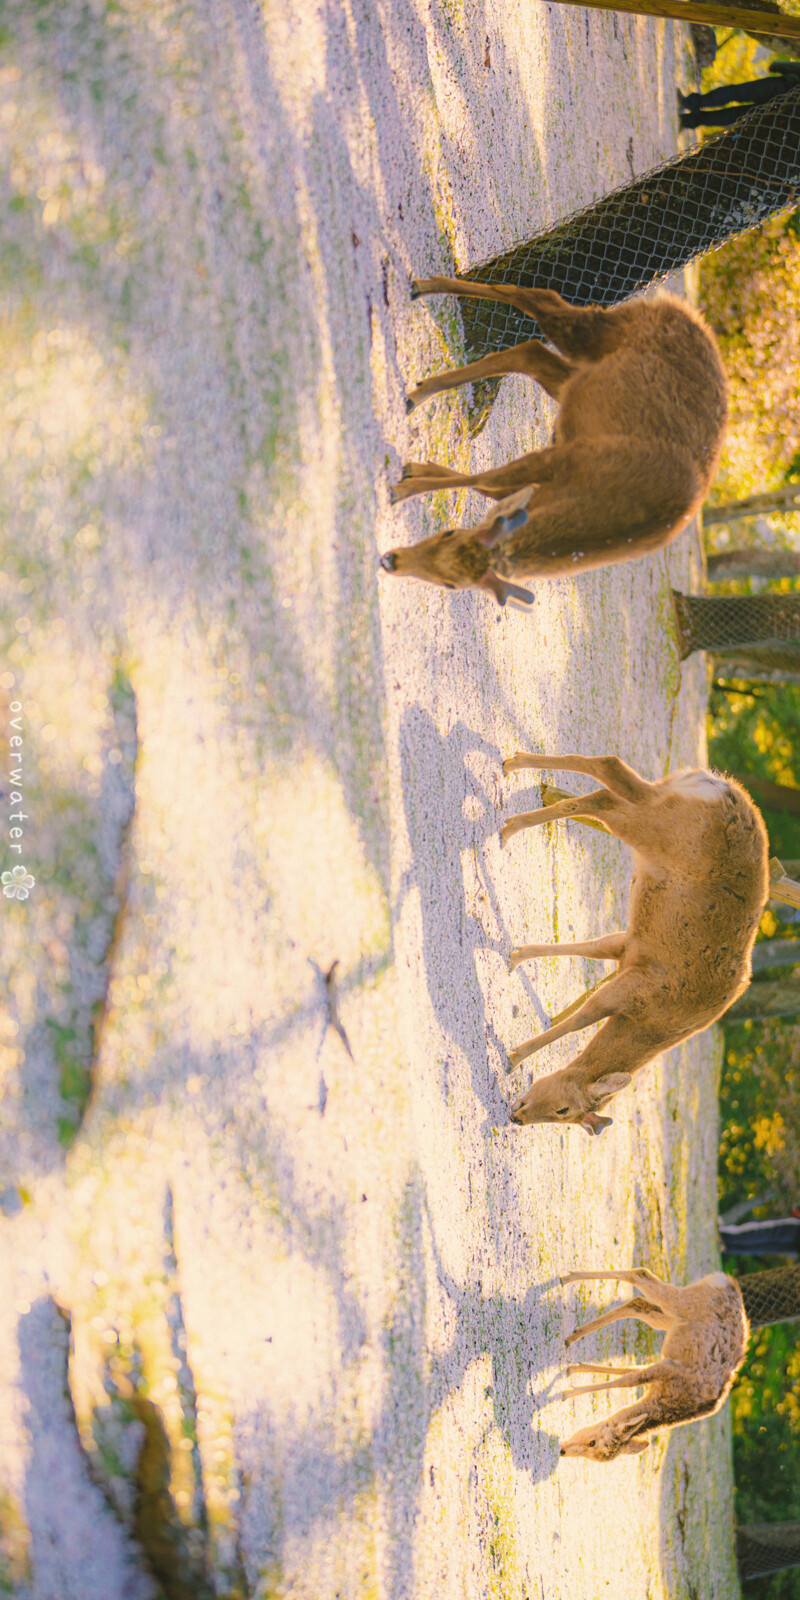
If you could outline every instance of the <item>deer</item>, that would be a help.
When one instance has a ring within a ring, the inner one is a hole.
[[[588,1362],[567,1365],[567,1374],[585,1373],[612,1374],[610,1381],[573,1387],[562,1396],[602,1393],[619,1388],[648,1387],[645,1395],[634,1403],[575,1432],[561,1447],[560,1455],[606,1462],[624,1454],[640,1454],[649,1447],[645,1435],[663,1427],[671,1428],[716,1413],[724,1403],[745,1357],[750,1328],[737,1281],[722,1272],[715,1272],[684,1287],[670,1286],[645,1268],[597,1272],[575,1271],[561,1277],[561,1283],[614,1280],[629,1284],[638,1292],[633,1298],[593,1319],[566,1337],[567,1347],[592,1332],[629,1317],[666,1333],[659,1358],[646,1366],[623,1369]]]
[[[509,969],[531,958],[550,955],[575,955],[615,961],[617,969],[543,1032],[509,1052],[510,1070],[553,1041],[601,1021],[603,1025],[569,1065],[537,1081],[510,1107],[511,1120],[517,1125],[539,1123],[580,1124],[591,1136],[601,1133],[613,1120],[600,1112],[641,1070],[664,1051],[688,1039],[720,1017],[750,982],[752,948],[769,891],[768,840],[762,817],[746,791],[736,780],[708,770],[681,770],[653,783],[644,779],[617,757],[547,756],[518,753],[503,763],[506,775],[529,769],[559,769],[591,776],[604,785],[583,796],[562,798],[550,805],[512,817],[499,830],[503,847],[520,830],[568,817],[598,822],[634,851],[627,929],[581,943],[530,944],[511,951]]]
[[[379,563],[385,572],[414,577],[451,589],[483,588],[503,605],[509,597],[506,580],[552,577],[594,569],[661,549],[688,523],[705,498],[721,452],[727,420],[727,382],[716,342],[700,314],[668,293],[607,308],[571,306],[554,291],[437,277],[413,283],[412,296],[447,293],[504,302],[533,318],[556,351],[535,338],[420,383],[407,398],[411,410],[431,396],[468,382],[515,373],[531,376],[559,405],[552,444],[490,471],[457,472],[431,462],[407,463],[391,493],[392,504],[431,490],[470,487],[495,502],[520,497],[472,529],[450,527],[409,547],[390,549]],[[534,597],[527,592],[520,603],[530,605]]]

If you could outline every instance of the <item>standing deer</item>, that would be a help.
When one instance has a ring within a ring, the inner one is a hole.
[[[703,1029],[719,1017],[750,982],[751,952],[768,892],[768,847],[763,818],[737,781],[708,771],[680,771],[651,784],[617,758],[553,757],[519,754],[504,763],[504,772],[556,768],[592,775],[606,787],[512,818],[500,829],[502,844],[524,828],[566,817],[596,819],[635,851],[627,930],[582,943],[525,946],[510,953],[510,968],[531,957],[551,954],[587,956],[617,961],[617,971],[587,995],[582,1004],[538,1036],[508,1053],[513,1067],[552,1041],[601,1020],[604,1024],[570,1065],[538,1081],[511,1107],[511,1120],[519,1124],[547,1122],[576,1123],[595,1135],[611,1122],[598,1111],[655,1057]]]
[[[449,529],[408,548],[392,549],[380,562],[384,570],[454,588],[488,588],[503,604],[505,579],[554,576],[591,569],[660,549],[684,527],[704,499],[721,451],[727,417],[726,379],[715,341],[700,315],[669,294],[604,309],[571,307],[555,291],[473,283],[458,279],[434,278],[414,284],[412,294],[447,293],[503,301],[534,318],[560,354],[534,339],[421,383],[408,398],[409,409],[434,394],[469,381],[516,373],[531,375],[559,404],[553,444],[494,470],[463,474],[429,462],[407,464],[391,495],[394,503],[428,490],[469,486],[495,501],[527,491],[507,512],[472,529]]]
[[[737,1281],[718,1271],[681,1289],[663,1282],[645,1268],[603,1272],[573,1272],[561,1278],[561,1282],[620,1280],[640,1291],[634,1298],[594,1319],[567,1337],[568,1346],[588,1333],[629,1317],[666,1332],[659,1359],[641,1368],[620,1369],[588,1362],[569,1365],[566,1372],[613,1374],[611,1381],[582,1386],[566,1392],[564,1397],[648,1385],[647,1394],[631,1405],[578,1431],[561,1447],[561,1454],[608,1462],[622,1454],[639,1454],[649,1446],[643,1435],[661,1427],[671,1427],[710,1415],[722,1407],[745,1356],[750,1331]]]

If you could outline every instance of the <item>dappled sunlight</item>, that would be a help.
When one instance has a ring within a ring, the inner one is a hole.
[[[109,473],[135,479],[144,472],[161,429],[152,419],[151,398],[133,377],[123,348],[105,349],[87,330],[76,326],[35,327],[29,305],[6,320],[0,333],[4,375],[0,388],[0,409],[3,419],[0,465],[6,495],[14,498],[15,516],[28,530],[28,549],[9,550],[5,558],[9,582],[25,578],[37,556],[52,568],[46,582],[35,586],[31,626],[52,625],[53,599],[90,598],[98,587],[97,555],[118,529],[117,509],[103,495]],[[59,587],[54,580],[59,568],[63,572]],[[12,596],[0,591],[0,603]]]
[[[559,1437],[596,1404],[558,1398],[571,1309],[557,1279],[564,1270],[642,1251],[677,1277],[713,1258],[708,1206],[714,1153],[694,1133],[712,1114],[714,1062],[694,1044],[626,1096],[600,1149],[575,1130],[511,1128],[506,1051],[596,979],[595,964],[546,958],[511,976],[505,960],[514,942],[604,933],[623,916],[630,862],[617,843],[577,827],[543,828],[501,853],[498,825],[540,791],[500,773],[510,751],[615,748],[650,772],[696,755],[704,677],[689,664],[679,700],[662,608],[668,585],[698,569],[693,532],[662,562],[537,587],[532,616],[500,611],[486,598],[382,583],[378,551],[482,510],[473,492],[390,511],[387,488],[404,458],[488,465],[545,442],[553,408],[520,380],[508,383],[478,440],[469,436],[466,392],[406,417],[404,387],[457,356],[463,336],[455,302],[409,303],[410,273],[474,262],[661,154],[673,70],[669,27],[591,18],[544,7],[512,4],[501,17],[451,4],[360,7],[133,4],[44,4],[4,12],[0,123],[5,138],[0,476],[5,542],[0,579],[0,711],[22,704],[29,900],[5,902],[0,944],[8,990],[0,1010],[0,1250],[7,1289],[0,1304],[0,1581],[26,1582],[27,1543],[35,1552],[34,1586],[67,1600],[113,1600],[71,1573],[71,1504],[103,1487],[99,1524],[153,1566],[164,1593],[312,1600],[515,1599],[543,1588],[593,1600],[624,1570],[625,1594],[688,1595],[683,1552],[668,1570],[658,1544],[678,1527],[662,1447],[607,1476],[587,1463],[558,1464]],[[52,1497],[34,1434],[51,1407],[75,1499]],[[37,1399],[37,1329],[49,1317],[65,1359],[71,1320],[70,1405],[57,1362]],[[687,1429],[668,1457],[721,1480],[726,1457]]]
[[[47,479],[52,482],[53,469],[84,466],[92,474],[92,464],[101,456],[106,464],[118,466],[125,460],[130,467],[143,459],[142,436],[148,413],[145,397],[131,392],[131,375],[118,351],[112,367],[89,337],[76,328],[40,330],[29,345],[30,328],[20,314],[17,327],[4,327],[6,382],[16,387],[16,395],[9,394],[4,410],[6,419],[2,464],[6,473],[14,460],[23,457],[38,461],[40,470],[50,468]],[[28,357],[23,365],[7,366],[13,350]]]
[[[228,1037],[257,1028],[286,1006],[287,990],[300,1000],[311,984],[310,960],[324,971],[338,959],[343,979],[358,963],[377,962],[387,952],[388,924],[383,894],[347,808],[336,775],[300,745],[281,763],[258,755],[230,717],[230,698],[237,699],[237,688],[221,678],[192,626],[175,623],[165,634],[151,629],[139,645],[149,670],[134,669],[141,747],[137,778],[137,813],[133,841],[136,875],[144,893],[160,905],[160,942],[169,949],[170,987],[182,1045],[202,1054]]]

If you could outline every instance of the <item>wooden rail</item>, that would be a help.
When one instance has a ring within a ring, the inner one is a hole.
[[[556,0],[560,3],[653,17],[665,17],[717,27],[731,28],[768,37],[783,37],[800,43],[800,18],[788,16],[777,11],[764,11],[736,5],[700,3],[700,0]]]
[[[800,907],[800,883],[788,876],[786,869],[778,858],[771,858],[769,863],[770,881],[770,899],[796,907]],[[792,867],[796,867],[799,863],[791,862]]]

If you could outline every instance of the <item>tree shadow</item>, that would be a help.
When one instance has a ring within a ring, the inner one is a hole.
[[[413,863],[403,877],[393,911],[395,922],[412,885],[419,895],[422,923],[422,959],[430,1003],[441,1033],[469,1064],[473,1091],[486,1112],[486,1130],[507,1117],[508,1103],[497,1072],[490,1069],[487,1040],[504,1074],[510,1069],[506,1049],[488,1018],[475,973],[475,955],[487,949],[505,958],[513,946],[483,846],[499,829],[495,795],[488,795],[467,764],[467,756],[479,752],[501,767],[499,750],[459,720],[442,736],[429,712],[416,705],[404,713],[399,736],[404,812]],[[484,891],[500,934],[488,941],[476,917],[467,910],[461,852],[472,851]],[[542,1019],[545,1014],[528,975],[519,973],[520,983]],[[471,820],[464,814],[464,800],[479,799],[485,808]],[[448,1092],[444,1065],[440,1073],[440,1093],[445,1100]]]
[[[78,1434],[68,1383],[69,1322],[50,1296],[39,1298],[18,1322],[21,1388],[27,1400],[27,1430],[31,1446],[26,1469],[25,1507],[30,1536],[35,1592],[43,1600],[107,1600],[110,1594],[125,1596],[127,1600],[154,1600],[155,1588],[140,1562],[138,1552],[91,1479]]]
[[[36,998],[33,1024],[19,1036],[25,1055],[19,1070],[20,1094],[9,1098],[1,1138],[7,1202],[13,1206],[18,1184],[59,1168],[81,1124],[94,1084],[99,1040],[125,898],[128,837],[135,803],[134,776],[137,751],[135,704],[127,681],[113,661],[105,662],[111,711],[101,753],[102,766],[93,792],[81,793],[79,778],[73,788],[61,778],[28,783],[26,801],[35,813],[37,828],[36,893],[47,899],[36,925],[35,938],[8,961],[10,992],[30,973],[32,954],[41,950],[48,958],[36,967]],[[44,749],[34,732],[27,738],[32,775]]]
[[[335,85],[311,96],[302,135],[287,108],[287,83],[270,51],[261,8],[236,0],[208,13],[184,13],[169,43],[147,19],[125,32],[119,10],[73,12],[46,0],[23,26],[21,64],[32,95],[43,80],[57,127],[101,172],[109,202],[100,221],[44,222],[35,197],[41,171],[23,196],[7,174],[6,283],[28,321],[24,357],[37,330],[83,330],[110,370],[123,354],[148,422],[129,458],[80,457],[47,491],[45,477],[26,479],[7,564],[35,572],[46,619],[67,612],[67,626],[101,644],[108,631],[139,650],[153,619],[190,623],[212,659],[265,690],[263,710],[232,696],[224,711],[254,766],[291,764],[304,743],[334,768],[369,859],[389,894],[390,828],[384,790],[383,663],[374,577],[375,481],[389,442],[372,406],[371,360],[380,331],[396,383],[395,325],[411,261],[397,225],[414,215],[420,257],[450,254],[451,220],[441,225],[441,185],[424,158],[432,54],[480,109],[464,119],[464,158],[450,140],[454,226],[481,253],[499,242],[472,229],[479,118],[498,112],[495,154],[479,181],[493,186],[488,223],[516,233],[518,220],[507,212],[503,170],[538,139],[518,102],[515,62],[499,52],[487,67],[484,7],[464,16],[465,46],[449,5],[433,12],[433,42],[407,0],[382,18],[365,6],[324,8],[320,80]],[[344,1465],[329,1438],[334,1413],[274,1442],[276,1470],[264,1464],[272,1423],[266,1403],[236,1425],[251,1481],[244,1483],[243,1537],[251,1572],[269,1570],[287,1533],[330,1515],[375,1474],[389,1487],[390,1523],[387,1563],[392,1600],[404,1600],[413,1587],[413,1535],[429,1424],[481,1353],[492,1357],[492,1415],[517,1467],[540,1481],[552,1467],[557,1441],[537,1431],[527,1376],[542,1287],[518,1299],[462,1288],[436,1266],[457,1321],[449,1347],[426,1366],[424,1209],[419,1178],[408,1189],[398,1221],[403,1288],[384,1332],[385,1398],[371,1435]],[[412,708],[401,733],[403,801],[423,915],[423,959],[430,1002],[442,1034],[467,1063],[488,1127],[508,1106],[487,1063],[485,1012],[475,979],[475,958],[488,944],[466,902],[461,850],[473,848],[500,934],[492,951],[505,955],[505,924],[482,850],[496,823],[467,824],[461,813],[468,753],[499,754],[460,723],[443,738],[427,712]],[[128,1117],[208,1071],[231,1110],[228,1136],[270,1171],[284,1241],[330,1279],[345,1364],[355,1364],[367,1333],[364,1309],[347,1263],[345,1202],[333,1194],[316,1210],[305,1200],[295,1161],[252,1088],[253,1069],[323,1013],[315,996],[242,1045],[208,1059],[166,1046],[145,1063],[123,1106]],[[129,1555],[115,1544],[95,1585],[95,1541],[102,1552],[103,1506],[86,1487],[68,1437],[61,1355],[48,1366],[49,1334],[35,1307],[21,1327],[22,1371],[36,1432],[27,1492],[35,1551],[53,1544],[64,1564],[51,1600],[106,1600],[118,1567],[123,1594]],[[342,130],[351,116],[344,85],[359,84],[375,129],[377,179]],[[275,1501],[267,1535],[257,1532],[251,1510],[257,1496]],[[78,545],[74,535],[95,520],[102,534],[96,554]],[[547,150],[551,166],[563,165],[561,118]],[[342,977],[342,991],[370,978],[367,967]],[[106,1126],[116,1128],[122,1099],[109,1098]],[[71,1543],[70,1517],[77,1538],[93,1515],[92,1541]],[[169,74],[169,49],[180,55],[179,86]],[[313,587],[313,607],[285,604]],[[323,513],[307,502],[327,493]]]
[[[383,1332],[382,1351],[385,1365],[384,1400],[372,1428],[351,1452],[322,1444],[326,1430],[325,1416],[318,1414],[297,1431],[280,1430],[265,1402],[237,1420],[235,1435],[245,1483],[240,1538],[250,1572],[270,1566],[280,1571],[284,1545],[302,1541],[322,1522],[366,1492],[380,1492],[387,1500],[384,1583],[392,1600],[403,1600],[414,1591],[414,1525],[419,1514],[429,1430],[437,1414],[457,1395],[471,1366],[487,1353],[492,1362],[492,1381],[487,1390],[494,1421],[516,1468],[538,1484],[555,1470],[560,1449],[558,1438],[535,1426],[536,1409],[529,1377],[541,1364],[535,1338],[542,1291],[551,1285],[531,1286],[521,1301],[504,1295],[484,1296],[480,1285],[462,1289],[443,1267],[430,1227],[424,1227],[427,1210],[420,1176],[411,1178],[401,1199],[395,1231],[400,1250],[399,1291]],[[447,1349],[430,1359],[426,1353],[425,1231],[430,1241],[438,1284],[452,1311],[455,1329]],[[485,1435],[478,1434],[470,1466],[462,1462],[461,1475],[471,1480]],[[327,1273],[336,1265],[329,1242],[322,1259]],[[357,1360],[357,1349],[351,1347],[346,1362]],[[270,1452],[264,1453],[263,1440],[270,1440]],[[292,1205],[291,1216],[303,1210]]]
[[[481,1284],[464,1288],[445,1269],[436,1241],[428,1208],[424,1207],[439,1289],[455,1310],[456,1331],[446,1352],[431,1361],[429,1388],[432,1411],[443,1404],[448,1394],[461,1386],[467,1370],[478,1353],[489,1353],[492,1363],[492,1381],[486,1393],[491,1400],[495,1424],[508,1445],[514,1465],[535,1483],[550,1477],[558,1462],[559,1440],[535,1425],[537,1406],[532,1380],[543,1364],[536,1336],[542,1324],[542,1297],[558,1280],[530,1286],[521,1300],[501,1294],[485,1296]]]

